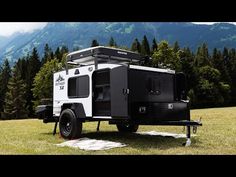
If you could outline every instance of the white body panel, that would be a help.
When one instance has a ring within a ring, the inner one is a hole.
[[[87,66],[70,69],[69,68],[68,73],[66,76],[66,71],[62,71],[54,73],[53,82],[53,115],[56,116],[60,116],[61,110],[61,106],[65,103],[82,103],[85,111],[86,117],[92,117],[92,75],[95,69],[95,65],[89,65],[91,66]],[[85,98],[69,98],[68,95],[68,79],[74,77],[83,76],[88,74],[89,78],[89,96]],[[121,65],[115,64],[99,64],[97,69],[111,68],[111,69],[119,66]],[[79,70],[79,74],[74,74],[77,69]],[[59,77],[63,79],[59,81],[56,81],[60,78]]]

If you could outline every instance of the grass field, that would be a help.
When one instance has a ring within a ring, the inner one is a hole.
[[[54,124],[43,124],[42,121],[36,119],[20,120],[0,121],[0,154],[79,154],[83,155],[88,154],[131,154],[129,155],[138,154],[151,154],[155,155],[162,154],[172,154],[176,155],[181,154],[236,154],[236,107],[231,107],[229,108],[202,109],[190,111],[192,119],[196,120],[200,117],[202,117],[203,126],[198,129],[197,136],[192,137],[192,144],[189,148],[181,145],[185,142],[185,138],[176,139],[171,137],[153,136],[130,134],[122,134],[118,133],[115,125],[110,125],[106,122],[101,122],[100,128],[100,132],[96,132],[96,127],[97,123],[87,123],[83,124],[83,136],[85,137],[106,140],[110,140],[127,144],[127,146],[122,148],[117,148],[101,151],[87,151],[65,147],[58,147],[54,145],[65,141],[57,134],[53,137],[52,132]],[[183,127],[151,126],[140,126],[139,131],[161,131],[177,133],[182,133]]]

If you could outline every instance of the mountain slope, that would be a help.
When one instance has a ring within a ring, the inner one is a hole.
[[[0,64],[2,59],[7,58],[13,62],[22,56],[26,55],[33,47],[37,47],[40,54],[42,56],[44,47],[47,42],[54,51],[58,46],[67,45],[71,51],[76,47],[83,48],[89,47],[93,39],[97,39],[101,45],[106,45],[112,35],[118,45],[127,46],[129,47],[135,38],[138,38],[141,42],[143,35],[147,35],[150,45],[154,36],[158,41],[163,40],[167,40],[171,45],[177,40],[181,47],[187,46],[194,50],[205,41],[208,45],[210,50],[214,48],[214,47],[222,49],[224,47],[236,47],[236,26],[232,24],[223,23],[211,25],[199,25],[191,23],[157,23],[153,22],[145,23],[138,22],[134,23],[98,23],[92,22],[86,23],[50,23],[41,30],[37,30],[32,33],[21,33],[15,34],[9,38],[0,37]]]
[[[0,36],[0,48],[4,46],[6,44],[7,38],[8,37]]]

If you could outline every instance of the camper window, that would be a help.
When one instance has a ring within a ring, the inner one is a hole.
[[[68,83],[68,97],[71,98],[84,98],[89,96],[89,76],[85,75],[87,76],[82,76],[71,78],[69,78]]]

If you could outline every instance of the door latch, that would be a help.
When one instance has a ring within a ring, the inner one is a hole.
[[[123,94],[128,95],[130,91],[129,89],[123,89]]]

